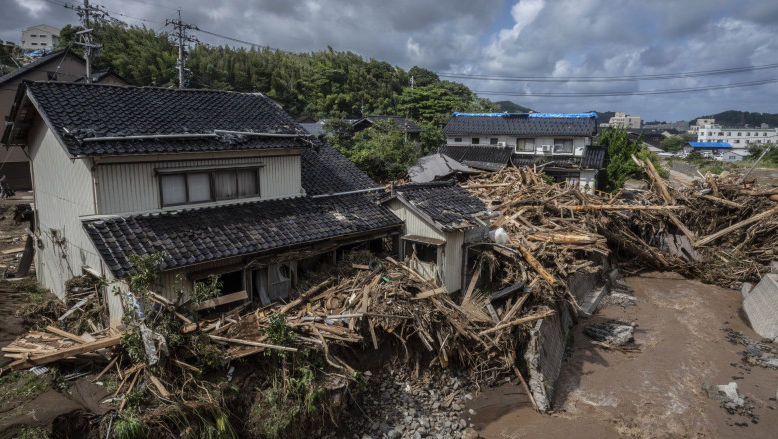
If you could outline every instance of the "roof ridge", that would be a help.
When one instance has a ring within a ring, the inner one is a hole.
[[[33,84],[59,85],[82,86],[95,87],[135,89],[163,90],[170,92],[205,92],[246,95],[259,95],[267,97],[264,93],[258,91],[250,92],[244,92],[229,90],[198,88],[176,88],[144,85],[120,84],[96,83],[81,83],[69,81],[46,81],[42,80],[38,81],[26,80],[26,79],[21,82]],[[109,70],[116,73],[110,66],[106,71]]]

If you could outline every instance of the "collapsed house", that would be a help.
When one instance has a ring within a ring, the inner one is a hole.
[[[556,181],[564,181],[592,189],[596,188],[596,175],[603,165],[605,149],[594,145],[592,141],[597,134],[597,118],[595,113],[455,113],[442,131],[447,143],[441,148],[440,152],[468,166],[491,171],[507,165],[535,167],[542,170]]]

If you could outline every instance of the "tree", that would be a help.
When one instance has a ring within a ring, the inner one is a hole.
[[[413,77],[415,86],[426,86],[434,83],[439,82],[439,76],[434,72],[430,70],[416,66],[414,66],[408,71],[408,75]]]
[[[668,173],[664,170],[656,156],[643,147],[642,135],[635,140],[630,139],[626,130],[610,128],[598,138],[598,145],[606,145],[607,149],[604,162],[605,170],[599,174],[601,188],[610,191],[614,191],[622,187],[626,180],[643,176],[643,170],[632,159],[632,154],[640,160],[650,159],[661,176],[667,177]]]
[[[434,123],[422,123],[421,126],[424,130],[420,136],[422,154],[425,154],[435,150],[445,143],[445,139],[440,126]]]
[[[696,139],[694,135],[686,133],[683,134],[671,136],[664,139],[660,142],[660,147],[666,151],[670,152],[674,152],[679,151],[683,148],[686,143],[695,141]]]
[[[762,163],[767,164],[778,165],[778,148],[773,144],[770,143],[766,144],[751,144],[749,147],[749,159],[756,160],[761,156],[765,149],[769,147],[770,149],[765,155],[762,159]]]
[[[387,182],[404,176],[408,168],[414,164],[419,156],[418,146],[415,142],[406,140],[404,133],[390,121],[376,121],[372,127],[359,131],[350,138],[347,137],[348,130],[344,130],[341,124],[335,122],[331,125],[325,124],[326,139],[347,158],[370,177],[379,182]]]

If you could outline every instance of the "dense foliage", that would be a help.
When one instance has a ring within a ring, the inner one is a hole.
[[[354,132],[351,124],[345,121],[337,119],[331,119],[324,125],[325,139],[358,167],[376,181],[385,182],[403,177],[409,167],[415,163],[421,152],[419,143],[408,139],[401,130],[388,120],[377,121],[372,127]]]
[[[681,151],[686,143],[696,141],[696,136],[688,133],[683,133],[683,134],[671,136],[664,138],[660,143],[660,147],[666,151],[671,152]]]
[[[778,166],[778,146],[771,144],[751,144],[749,147],[749,159],[756,160],[761,156],[765,149],[769,147],[770,149],[764,156],[761,161],[759,165],[765,166],[769,166],[774,167]]]
[[[600,182],[599,187],[609,191],[614,191],[622,187],[625,181],[632,178],[637,178],[643,175],[643,170],[631,159],[632,154],[640,160],[648,158],[663,177],[667,177],[667,173],[662,167],[657,157],[649,152],[643,145],[642,135],[634,140],[630,139],[626,130],[611,128],[604,132],[598,140],[598,144],[607,146],[604,164],[605,169],[599,173]]]

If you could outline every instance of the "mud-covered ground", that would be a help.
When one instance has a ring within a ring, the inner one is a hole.
[[[484,438],[694,438],[778,438],[778,405],[775,394],[778,389],[778,370],[747,366],[741,360],[745,346],[728,343],[724,327],[739,331],[756,340],[760,339],[748,326],[741,310],[741,296],[738,292],[683,279],[677,275],[655,273],[626,279],[637,299],[635,306],[610,305],[573,329],[573,340],[558,383],[554,414],[540,415],[534,412],[520,388],[509,386],[488,390],[475,398],[466,408],[476,411],[472,420]],[[594,345],[583,333],[585,324],[609,319],[636,322],[635,341],[640,349],[634,352],[607,350]],[[714,386],[735,381],[739,392],[744,395],[753,415],[730,414],[718,401],[710,399],[702,387],[705,382]]]

